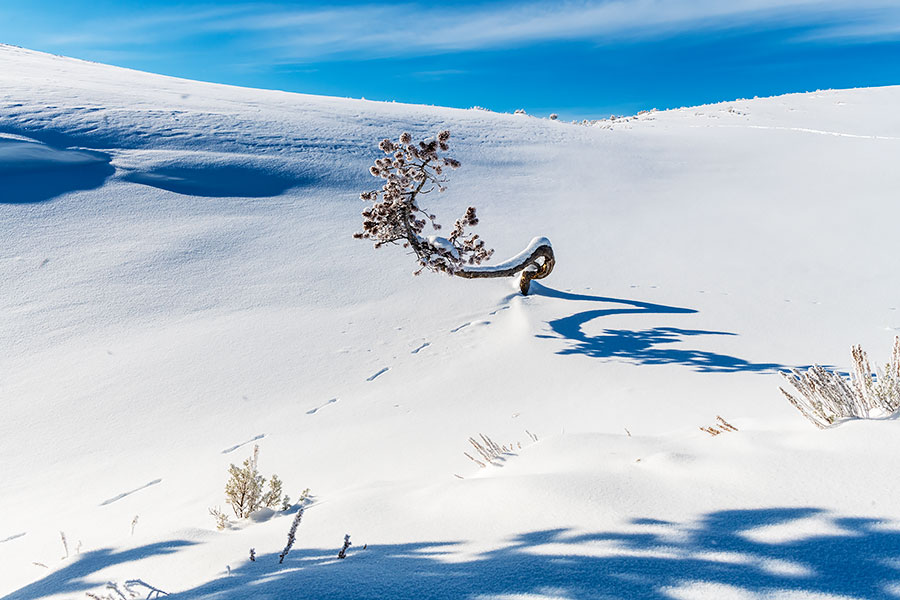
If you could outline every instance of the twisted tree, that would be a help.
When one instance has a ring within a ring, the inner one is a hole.
[[[523,295],[527,295],[531,280],[544,278],[552,272],[555,262],[551,242],[545,237],[534,238],[522,252],[501,264],[481,266],[494,253],[476,233],[466,233],[466,228],[478,225],[476,209],[470,206],[462,217],[456,220],[448,236],[424,235],[429,224],[434,232],[442,229],[435,216],[419,205],[420,195],[445,191],[446,171],[461,166],[458,160],[442,154],[449,150],[450,131],[444,130],[434,138],[414,143],[410,134],[404,132],[396,142],[384,138],[378,146],[386,156],[376,159],[369,172],[385,180],[381,189],[361,193],[359,198],[372,204],[363,211],[363,231],[354,234],[354,238],[374,240],[375,249],[387,244],[399,244],[415,253],[419,267],[414,274],[429,270],[465,278],[509,277],[521,273],[519,287]]]

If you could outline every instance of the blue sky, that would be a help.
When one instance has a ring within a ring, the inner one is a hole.
[[[646,0],[534,2],[354,2],[285,2],[129,0],[0,0],[0,41],[34,49],[192,79],[308,93],[511,111],[521,107],[533,114],[559,113],[562,119],[590,118],[739,98],[819,89],[900,84],[900,0]]]

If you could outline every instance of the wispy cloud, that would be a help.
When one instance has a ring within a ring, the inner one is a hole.
[[[896,0],[642,0],[570,1],[554,3],[538,2],[474,5],[461,9],[434,5],[404,4],[343,6],[326,8],[288,8],[274,4],[262,6],[258,4],[149,13],[88,28],[103,33],[56,39],[61,42],[107,45],[149,43],[208,35],[229,35],[254,53],[263,50],[275,60],[305,62],[351,57],[374,58],[517,47],[549,41],[582,40],[600,44],[657,38],[687,33],[759,27],[800,27],[807,33],[794,39],[798,43],[827,40],[861,42],[900,37],[900,8]]]
[[[121,16],[88,21],[80,24],[78,28],[68,28],[63,32],[48,31],[44,35],[44,41],[54,44],[92,46],[129,46],[158,43],[163,41],[189,39],[198,35],[210,24],[224,22],[240,15],[249,15],[253,9],[253,5],[236,5],[220,7],[202,7],[159,10],[148,12],[136,11],[126,17]]]
[[[424,81],[441,81],[451,77],[459,76],[467,74],[467,71],[458,69],[442,69],[438,70],[417,71],[409,73],[408,76]]]

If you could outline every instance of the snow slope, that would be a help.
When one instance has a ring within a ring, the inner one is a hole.
[[[900,424],[894,419],[850,422],[819,432],[781,397],[777,369],[815,363],[847,368],[849,345],[859,343],[883,360],[900,328],[900,280],[894,276],[900,181],[900,87],[819,92],[679,109],[585,127],[519,115],[288,94],[185,81],[0,46],[0,571],[0,595],[7,600],[105,595],[104,583],[139,578],[179,598],[519,598],[887,598],[900,596],[900,483],[896,476]],[[452,130],[451,149],[464,166],[452,174],[449,191],[428,205],[446,223],[477,205],[483,234],[501,262],[537,235],[553,240],[558,266],[528,297],[517,296],[514,280],[463,280],[428,274],[413,278],[414,261],[399,248],[378,249],[350,237],[360,227],[358,192],[379,184],[367,172],[382,137],[431,135],[443,127]],[[222,506],[227,467],[248,457],[256,443],[263,475],[277,473],[293,497],[309,486],[313,495],[289,558],[277,564],[292,516],[281,515],[218,532],[207,508]],[[516,448],[500,465],[481,469],[463,455],[478,432]],[[740,430],[713,437],[699,430],[719,414]],[[353,535],[348,560],[335,560],[345,532]]]

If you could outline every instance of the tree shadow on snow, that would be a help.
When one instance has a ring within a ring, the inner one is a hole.
[[[590,310],[547,322],[555,335],[541,335],[537,337],[568,340],[572,344],[558,354],[580,354],[596,358],[619,359],[647,365],[677,364],[687,366],[701,372],[771,372],[788,369],[783,365],[772,363],[753,363],[737,357],[706,351],[675,348],[667,345],[683,341],[687,337],[711,335],[724,336],[733,336],[738,334],[719,331],[681,329],[673,327],[658,327],[642,330],[616,330],[606,329],[601,335],[587,335],[582,326],[595,319],[612,315],[631,314],[689,314],[699,312],[693,309],[675,307],[638,301],[563,292],[532,282],[532,295],[575,301],[583,301],[619,305],[616,307]]]
[[[890,593],[900,582],[900,531],[882,529],[878,520],[832,517],[816,508],[776,508],[712,512],[695,524],[684,526],[652,520],[634,521],[634,532],[582,534],[564,528],[519,534],[505,546],[463,562],[446,562],[451,547],[444,543],[370,545],[365,551],[352,546],[347,560],[336,560],[337,549],[292,552],[281,566],[275,553],[264,555],[233,570],[231,575],[174,595],[179,599],[307,598],[320,600],[373,599],[390,598],[394,600],[547,596],[575,600],[626,598],[656,600],[671,599],[673,587],[718,584],[758,596],[787,591],[830,594],[871,599],[893,597]],[[783,525],[814,516],[829,524],[828,533],[776,543],[757,541],[743,533],[748,530]]]
[[[192,589],[170,594],[173,600],[243,600],[250,598],[337,600],[391,599],[406,600],[513,597],[549,597],[573,600],[620,599],[662,600],[677,597],[673,590],[693,587],[693,595],[714,598],[722,595],[759,597],[790,593],[875,599],[894,598],[900,582],[900,533],[873,519],[837,517],[817,508],[771,508],[712,512],[691,523],[679,524],[650,519],[635,519],[627,532],[581,533],[561,528],[519,534],[502,547],[460,562],[447,560],[455,544],[445,542],[380,545],[370,544],[366,550],[352,546],[346,560],[336,560],[337,549],[294,549],[281,565],[276,552],[258,555],[254,563],[236,558],[232,572]],[[31,599],[47,593],[86,590],[90,568],[64,570],[9,596],[5,600]],[[755,530],[778,534],[779,525],[789,535],[767,540],[749,532]],[[796,533],[810,530],[809,525],[794,528],[798,520],[813,518],[819,533]],[[79,561],[95,570],[108,566],[98,557]],[[124,566],[120,581],[137,576]],[[112,564],[120,561],[116,554],[106,553]],[[163,582],[150,582],[170,592]]]
[[[98,586],[97,578],[91,579],[92,575],[101,570],[116,565],[128,563],[153,556],[176,553],[180,548],[194,544],[192,542],[181,540],[172,540],[119,551],[106,548],[79,554],[69,559],[67,565],[42,579],[5,596],[1,600],[36,600],[54,594],[78,594],[84,598],[84,592],[95,590]]]

